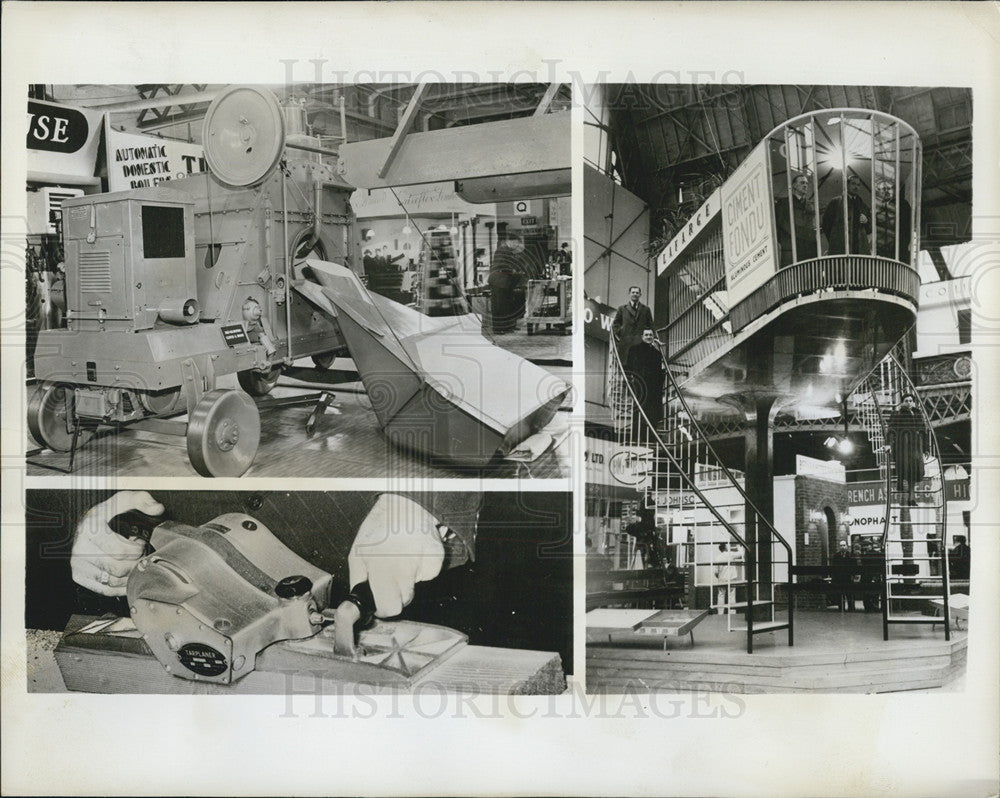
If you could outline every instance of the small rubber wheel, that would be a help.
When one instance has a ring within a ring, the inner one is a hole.
[[[277,383],[281,373],[281,366],[275,366],[267,371],[249,370],[237,372],[237,378],[240,385],[250,396],[264,396],[270,393],[273,388]]]
[[[143,407],[150,413],[154,415],[164,415],[172,412],[177,409],[182,395],[180,387],[157,392],[147,391],[140,392],[138,395],[139,400]]]
[[[314,355],[312,356],[312,360],[315,366],[320,369],[325,370],[329,369],[333,364],[336,357],[336,353],[331,351]]]
[[[240,391],[216,389],[205,394],[190,414],[186,436],[189,458],[197,473],[207,477],[240,477],[250,468],[259,445],[261,430],[259,412],[251,397]]]

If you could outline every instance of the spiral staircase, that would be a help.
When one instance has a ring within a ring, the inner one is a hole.
[[[613,339],[610,344],[608,393],[618,447],[628,457],[627,470],[636,477],[636,488],[645,507],[666,510],[672,530],[687,528],[695,606],[708,606],[727,615],[727,629],[745,634],[747,652],[752,654],[755,635],[785,630],[789,647],[793,645],[794,617],[791,582],[792,548],[786,539],[755,506],[744,489],[743,476],[728,469],[716,454],[667,368],[661,419],[651,419],[642,406],[641,384],[628,378]]]

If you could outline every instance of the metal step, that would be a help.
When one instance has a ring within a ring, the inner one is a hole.
[[[889,598],[893,600],[902,600],[906,601],[913,600],[921,600],[925,601],[936,598],[943,597],[944,593],[936,594],[896,594],[889,592]]]
[[[909,561],[918,561],[916,562],[925,561],[930,562],[939,561],[941,557],[915,556],[896,556],[894,555],[886,561],[890,563],[901,563]]]
[[[721,608],[730,609],[744,609],[751,606],[749,602],[734,602],[722,605],[717,605]],[[774,600],[762,600],[752,602],[753,607],[775,606],[779,604]],[[780,604],[784,605],[785,601]]]
[[[765,633],[789,628],[788,621],[768,621],[753,624],[753,634]],[[733,627],[730,631],[746,632],[748,627],[744,626],[742,627]]]

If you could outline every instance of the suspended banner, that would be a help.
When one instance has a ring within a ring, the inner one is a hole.
[[[206,171],[202,145],[138,134],[123,133],[106,125],[107,157],[109,192],[152,186],[173,179],[180,179],[194,173]]]
[[[474,205],[465,201],[455,193],[453,181],[411,186],[397,187],[393,189],[384,188],[367,190],[359,189],[352,195],[351,202],[352,208],[359,219],[372,219],[384,217],[395,217],[403,215],[404,211],[414,216],[437,214],[491,215],[491,209],[482,205]]]
[[[768,173],[766,147],[758,146],[738,168],[722,187],[721,195],[725,266],[729,302],[732,307],[766,282],[775,272],[775,258],[772,243],[772,212],[773,204]]]
[[[705,201],[699,209],[684,225],[675,235],[668,245],[657,255],[657,275],[662,274],[671,263],[675,261],[691,242],[698,238],[701,231],[705,229],[709,221],[716,218],[720,210],[721,189],[716,189]]]
[[[27,181],[34,182],[69,184],[89,184],[95,182],[95,168],[99,142],[99,136],[103,114],[99,112],[35,100],[28,100],[27,163]]]

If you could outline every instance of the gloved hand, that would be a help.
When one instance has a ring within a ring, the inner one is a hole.
[[[108,596],[125,595],[127,578],[144,551],[145,542],[137,539],[127,539],[115,533],[108,523],[113,517],[134,509],[150,515],[161,515],[166,508],[145,491],[127,491],[117,493],[107,500],[90,509],[78,525],[71,555],[71,568],[73,579],[76,583],[94,592]]]
[[[413,600],[415,583],[435,578],[441,570],[444,558],[444,548],[437,527],[437,520],[419,504],[408,498],[393,494],[383,494],[378,499],[359,529],[349,554],[348,563],[351,588],[368,579],[376,606],[376,615],[383,618],[397,615]]]

